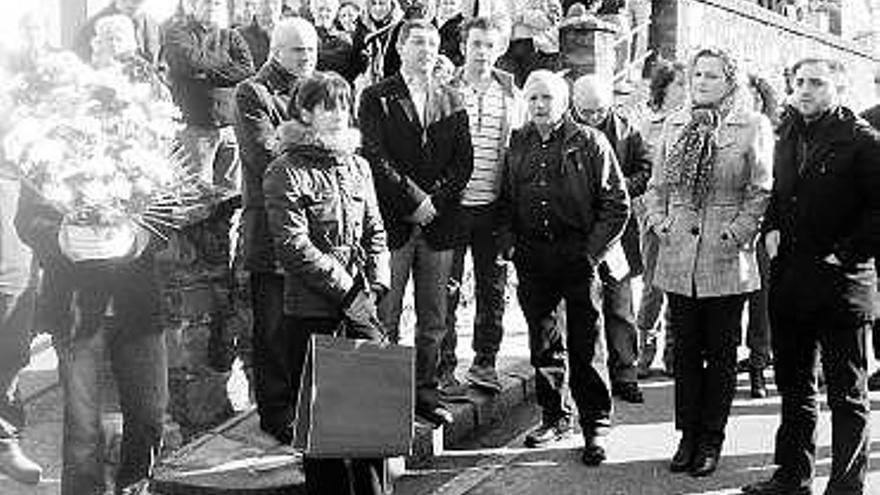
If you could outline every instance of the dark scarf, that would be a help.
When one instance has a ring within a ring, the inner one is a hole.
[[[696,105],[691,108],[691,117],[666,159],[664,166],[665,182],[673,186],[678,186],[690,191],[693,204],[700,208],[713,187],[714,169],[717,159],[717,151],[716,132],[723,118],[729,112],[732,95],[727,95],[718,105]]]

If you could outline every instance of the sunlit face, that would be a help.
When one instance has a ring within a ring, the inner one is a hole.
[[[482,71],[487,70],[494,66],[497,60],[504,51],[504,36],[500,31],[493,29],[488,30],[478,29],[470,29],[467,34],[467,38],[464,44],[464,48],[465,66]]]
[[[437,17],[444,19],[448,19],[453,17],[459,13],[461,9],[460,6],[460,0],[436,0],[436,5]]]
[[[563,116],[568,104],[564,96],[553,91],[553,87],[545,81],[539,80],[528,85],[525,89],[525,95],[527,102],[529,120],[538,126],[551,126],[558,122]]]
[[[316,33],[311,29],[292,30],[284,32],[277,41],[273,53],[278,63],[293,75],[303,77],[311,75],[314,71],[317,63],[318,53],[318,41]]]
[[[225,15],[226,3],[222,0],[192,0],[192,14],[195,19],[202,24],[223,25],[225,20]]]
[[[432,29],[418,28],[413,28],[405,40],[397,45],[401,60],[401,71],[409,73],[417,73],[427,75],[431,74],[436,65],[440,41],[438,32]]]
[[[339,6],[338,0],[312,0],[310,6],[310,10],[316,26],[328,28],[331,27],[336,17]]]
[[[370,0],[369,5],[369,14],[373,20],[380,21],[385,19],[392,11],[392,0]]]
[[[608,103],[604,102],[592,91],[575,91],[572,100],[574,111],[580,121],[593,127],[600,127],[605,121],[609,112]]]
[[[692,99],[695,104],[709,105],[719,103],[728,93],[732,88],[732,84],[727,78],[724,72],[724,61],[720,58],[712,56],[702,56],[695,61],[691,75],[691,95]]]
[[[840,89],[838,85],[838,78],[825,63],[808,63],[800,66],[793,76],[794,104],[803,116],[808,118],[816,116],[838,104],[840,100]]]
[[[312,111],[303,110],[302,117],[303,121],[310,125],[313,130],[318,137],[326,137],[333,138],[349,128],[350,116],[350,107],[341,101],[336,107],[331,109],[319,104]]]
[[[133,26],[128,18],[120,16],[116,16],[112,18],[108,17],[97,23],[95,35],[92,41],[92,64],[98,67],[106,66],[119,57],[123,55],[131,54],[137,50],[137,45]]]
[[[422,18],[428,21],[432,21],[436,18],[437,10],[435,0],[413,0],[411,3],[410,8],[414,8],[419,7],[421,10]]]
[[[353,33],[356,29],[358,19],[360,15],[360,12],[357,6],[350,3],[346,3],[339,8],[337,15],[337,19],[339,23],[346,32]]]
[[[116,8],[119,12],[130,16],[136,13],[142,6],[145,2],[145,0],[116,0],[115,4]]]
[[[277,0],[261,0],[256,8],[255,14],[259,23],[265,27],[272,27],[277,20],[280,14],[280,2]]]

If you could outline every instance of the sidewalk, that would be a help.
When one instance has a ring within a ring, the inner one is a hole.
[[[186,446],[160,463],[156,470],[152,490],[156,495],[302,493],[303,476],[299,467],[299,459],[290,448],[282,446],[260,431],[255,410],[249,409]],[[471,389],[467,402],[450,404],[455,420],[452,425],[433,430],[425,424],[417,423],[412,455],[408,459],[408,465],[417,465],[469,436],[475,428],[493,423],[517,405],[528,399],[534,392],[533,374],[528,361],[527,329],[511,292],[505,315],[505,334],[498,360],[498,366],[503,386],[502,392],[493,397]],[[463,376],[473,356],[471,348],[473,305],[459,307],[458,376]],[[401,325],[410,331],[404,333],[403,344],[412,345],[412,314]]]

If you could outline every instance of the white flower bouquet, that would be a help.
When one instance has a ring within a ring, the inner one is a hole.
[[[138,228],[165,238],[163,231],[181,226],[188,210],[214,194],[213,188],[188,171],[175,139],[179,126],[178,109],[167,99],[157,97],[156,79],[145,78],[130,70],[92,70],[71,53],[61,53],[44,58],[36,71],[18,76],[8,84],[15,103],[12,118],[13,126],[3,141],[6,158],[17,165],[24,180],[65,215],[65,229],[59,239],[64,247],[105,245],[107,249],[78,249],[79,255],[85,259],[116,257],[136,238]]]

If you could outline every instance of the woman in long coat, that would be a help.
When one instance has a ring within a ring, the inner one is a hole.
[[[743,103],[739,95],[739,79],[735,61],[722,50],[705,49],[698,52],[690,66],[690,100],[688,106],[667,118],[657,147],[653,174],[645,199],[648,212],[646,223],[660,239],[659,253],[653,283],[667,294],[669,326],[676,338],[674,359],[676,428],[683,433],[670,467],[673,472],[687,471],[694,476],[705,476],[717,469],[736,382],[736,349],[740,339],[742,312],[747,295],[761,287],[754,247],[761,219],[767,206],[772,180],[773,134],[769,120]]]

